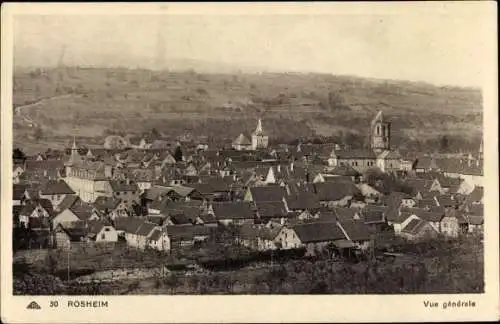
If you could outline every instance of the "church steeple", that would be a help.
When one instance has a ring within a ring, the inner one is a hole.
[[[81,160],[81,158],[78,152],[78,147],[77,149],[76,141],[75,137],[74,137],[70,155],[68,162],[66,164],[67,166],[71,166]]]
[[[257,126],[253,134],[256,135],[263,135],[264,131],[263,132],[262,122],[260,118],[258,120]]]
[[[267,148],[269,139],[267,135],[264,133],[261,119],[259,117],[258,121],[257,126],[255,130],[252,134],[252,148],[253,150],[258,149],[263,149]]]
[[[382,111],[379,111],[371,123],[370,131],[371,141],[371,148],[375,151],[379,151],[390,150],[390,136],[391,138],[390,129],[390,123],[385,121],[383,117]]]

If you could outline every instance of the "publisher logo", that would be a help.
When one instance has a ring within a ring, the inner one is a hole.
[[[34,301],[33,301],[25,308],[33,310],[37,309],[36,310],[42,309],[41,308],[41,306],[37,303]]]

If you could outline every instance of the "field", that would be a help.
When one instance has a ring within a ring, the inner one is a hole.
[[[33,264],[31,270],[22,272],[14,271],[16,277],[17,293],[22,293],[26,289],[33,289],[34,281],[47,280],[47,287],[37,284],[37,288],[49,294],[71,294],[89,292],[81,289],[89,289],[96,294],[308,294],[315,293],[348,294],[371,293],[385,294],[404,293],[477,293],[484,291],[484,262],[482,237],[470,236],[454,240],[444,240],[440,239],[419,243],[401,243],[392,246],[396,257],[388,256],[378,251],[375,259],[362,260],[358,262],[320,257],[315,259],[305,258],[282,258],[245,263],[239,268],[222,268],[218,270],[198,267],[198,270],[164,271],[157,271],[151,276],[135,278],[148,267],[156,265],[156,270],[165,260],[157,255],[136,251],[127,251],[121,248],[105,253],[107,258],[120,256],[127,261],[120,265],[133,272],[115,282],[83,283],[75,281],[64,283],[64,275],[54,279],[47,278],[47,270],[36,270]],[[88,254],[75,255],[72,260],[73,268],[87,269],[90,263],[95,266],[94,270],[104,270],[103,258],[96,250]],[[60,266],[66,265],[59,256]]]
[[[105,135],[111,132],[140,133],[154,128],[169,136],[176,136],[189,132],[196,136],[203,135],[222,140],[235,138],[240,132],[251,132],[255,126],[256,118],[263,118],[265,128],[274,139],[292,140],[301,137],[346,135],[350,134],[365,136],[370,120],[381,109],[393,122],[395,144],[406,140],[434,138],[444,135],[476,139],[482,135],[482,98],[479,89],[441,87],[420,83],[366,79],[355,77],[314,74],[201,74],[194,72],[153,71],[141,69],[69,68],[15,71],[13,101],[15,107],[21,107],[14,117],[14,140],[16,145],[37,147],[49,144],[59,147],[71,136],[93,138],[102,144]],[[34,128],[42,128],[43,135],[33,139]]]

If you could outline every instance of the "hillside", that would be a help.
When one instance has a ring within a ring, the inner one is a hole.
[[[188,131],[194,135],[205,135],[215,139],[233,138],[241,132],[252,132],[257,118],[263,118],[265,127],[274,139],[292,140],[298,137],[327,136],[365,136],[369,121],[379,109],[392,120],[395,144],[413,140],[436,139],[443,135],[476,141],[482,134],[482,101],[480,90],[451,87],[441,87],[420,83],[366,79],[356,77],[315,74],[284,74],[274,73],[252,74],[204,74],[193,72],[175,72],[117,68],[71,68],[67,67],[42,70],[15,70],[13,101],[15,107],[20,107],[14,117],[14,143],[27,147],[36,140],[26,140],[27,135],[33,135],[34,128],[41,126],[44,146],[75,136],[93,137],[98,144],[104,135],[111,132],[138,133],[155,128],[167,135],[176,136]]]

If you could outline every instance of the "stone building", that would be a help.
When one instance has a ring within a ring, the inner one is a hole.
[[[264,133],[261,120],[259,118],[256,129],[252,134],[251,138],[252,137],[251,141],[252,147],[253,150],[260,149],[265,149],[268,147],[269,141],[269,137]]]

